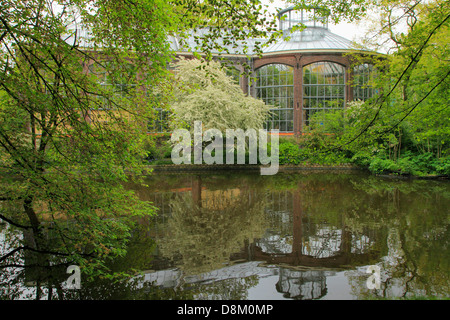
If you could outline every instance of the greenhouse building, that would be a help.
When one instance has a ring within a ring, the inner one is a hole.
[[[266,130],[277,129],[284,135],[298,135],[307,130],[312,116],[317,112],[325,112],[345,108],[347,102],[357,100],[364,101],[372,97],[374,91],[369,82],[373,72],[373,65],[364,61],[364,57],[369,57],[375,53],[366,50],[356,49],[351,41],[333,33],[329,30],[327,17],[319,13],[317,9],[296,10],[292,7],[278,12],[279,28],[282,35],[278,40],[262,47],[262,55],[242,54],[240,48],[230,49],[228,53],[222,55],[234,66],[230,73],[238,80],[243,91],[275,107],[266,124]],[[175,37],[171,41],[173,50],[177,52],[178,56],[189,56],[195,46],[195,33],[187,40],[190,50],[179,44]],[[245,44],[251,49],[255,43],[264,43],[264,39],[248,39]],[[251,68],[251,75],[247,76],[244,70],[244,64]],[[304,29],[294,28],[299,24],[306,25]],[[165,117],[161,113],[161,121]]]

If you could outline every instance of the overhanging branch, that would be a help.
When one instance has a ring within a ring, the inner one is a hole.
[[[18,223],[17,223],[6,217],[0,214],[0,219],[7,222],[9,224],[16,227],[23,229],[30,229],[33,227],[29,226],[22,225]]]

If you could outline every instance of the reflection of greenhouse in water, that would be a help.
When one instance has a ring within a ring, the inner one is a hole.
[[[284,297],[294,299],[309,300],[321,298],[327,294],[326,277],[331,273],[320,270],[299,271],[290,269],[280,268],[280,279],[276,286],[278,292],[284,293]]]
[[[175,256],[164,257],[163,251],[158,250],[155,264],[152,268],[157,271],[147,273],[143,280],[161,288],[173,288],[189,284],[203,285],[208,283],[249,278],[253,276],[262,277],[277,276],[276,290],[286,298],[293,299],[317,299],[327,295],[327,278],[338,270],[353,264],[363,265],[375,256],[371,250],[376,235],[366,231],[360,233],[350,232],[343,223],[331,223],[324,217],[318,216],[304,208],[300,190],[290,191],[257,192],[244,187],[239,189],[233,188],[223,190],[209,189],[199,179],[193,179],[191,187],[171,191],[148,194],[148,198],[159,210],[159,214],[155,218],[151,233],[163,243],[173,241],[173,222],[170,229],[171,219],[183,223],[188,220],[188,216],[197,214],[191,205],[194,204],[206,211],[211,209],[211,215],[221,215],[232,210],[241,210],[245,213],[251,211],[258,201],[265,201],[261,217],[266,223],[258,238],[246,238],[236,251],[222,253],[222,261],[208,270],[204,270],[191,274],[178,265]],[[208,218],[198,222],[207,230],[214,230],[215,234],[220,234],[216,229],[222,226],[214,225],[216,220]],[[181,197],[186,201],[177,203],[186,208],[186,212],[182,212],[180,217],[180,206],[175,213],[173,203]],[[241,229],[252,228],[250,219],[250,225],[239,225]],[[181,229],[193,230],[191,226],[180,226]],[[170,259],[171,263],[160,263]],[[232,225],[227,223],[224,228]]]
[[[448,247],[448,197],[442,196],[442,184],[403,183],[395,185],[400,189],[374,193],[374,179],[342,179],[340,175],[314,175],[311,179],[306,172],[298,177],[287,175],[268,180],[250,175],[239,175],[239,180],[233,180],[233,175],[206,174],[202,176],[184,175],[172,180],[170,175],[152,176],[151,187],[135,189],[141,198],[149,201],[160,210],[158,215],[138,221],[143,225],[133,235],[133,244],[123,262],[143,271],[143,277],[136,277],[126,289],[119,286],[114,294],[121,297],[123,292],[132,293],[135,287],[151,299],[165,297],[180,299],[339,299],[367,298],[374,294],[378,297],[448,297],[449,282],[446,267]],[[5,269],[0,274],[2,283],[19,281],[14,287],[0,286],[0,294],[10,297],[20,290],[21,296],[41,294],[38,287],[48,285],[48,279],[59,285],[68,279],[64,269],[56,277],[54,272],[36,273],[34,268],[18,274]],[[367,287],[369,265],[381,266],[381,288],[375,291]],[[6,241],[13,237],[4,227],[0,233],[0,245],[5,253],[10,250]],[[99,298],[112,297],[111,288],[94,283]],[[18,261],[33,265],[35,257],[28,254],[17,256]],[[83,282],[82,288],[90,295],[91,288]],[[27,234],[20,233],[18,239],[27,240]]]
[[[349,233],[344,226],[332,225],[325,219],[318,218],[302,209],[301,197],[298,193],[287,191],[282,192],[273,192],[270,196],[272,200],[267,210],[267,216],[270,226],[264,237],[256,241],[256,247],[260,248],[262,252],[269,254],[278,255],[288,254],[297,251],[304,255],[311,256],[317,258],[325,258],[337,255],[341,252],[350,249],[351,253],[365,254],[369,252],[375,236],[373,232],[367,231],[363,234]]]
[[[315,221],[308,213],[302,212],[299,202],[295,207],[294,202],[299,200],[297,195],[288,191],[282,192],[273,192],[269,194],[269,204],[266,208],[266,212],[269,223],[269,227],[264,236],[260,239],[256,239],[255,246],[261,249],[262,252],[269,254],[287,254],[294,251],[293,246],[301,244],[301,254],[319,258],[331,257],[337,254],[342,250],[344,245],[351,249],[351,253],[360,254],[369,252],[375,237],[372,231],[367,231],[363,234],[349,234],[343,230],[331,225],[325,221]],[[155,218],[156,221],[154,229],[156,233],[163,232],[165,223],[171,217],[171,211],[170,200],[181,194],[191,193],[191,190],[185,190],[178,192],[160,192],[151,194],[151,200],[158,209],[159,214]],[[202,194],[208,196],[201,198],[202,206],[207,206],[209,202],[213,202],[208,197],[214,196],[214,192],[208,193],[208,190],[203,190]],[[230,190],[229,194],[236,197],[236,190]],[[293,239],[296,234],[301,239]],[[294,218],[298,222],[294,226]]]
[[[286,298],[293,299],[310,300],[322,298],[327,293],[326,282],[326,277],[335,273],[331,271],[315,270],[294,270],[284,267],[266,266],[262,266],[260,261],[253,261],[229,266],[199,275],[184,276],[182,271],[178,269],[169,269],[157,271],[145,274],[142,278],[141,281],[163,289],[177,288],[181,286],[203,285],[207,285],[215,282],[244,279],[254,276],[261,278],[273,276],[278,276],[279,280],[276,286],[276,290]],[[208,299],[220,298],[218,293],[207,296]],[[200,294],[197,298],[201,299],[205,297]]]

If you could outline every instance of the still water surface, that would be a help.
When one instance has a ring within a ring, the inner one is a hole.
[[[153,202],[159,213],[152,221],[147,237],[153,241],[152,250],[142,252],[140,244],[132,248],[129,255],[145,272],[139,282],[152,299],[349,299],[412,297],[449,298],[450,280],[449,229],[450,185],[447,181],[397,180],[372,176],[361,172],[315,172],[301,171],[268,176],[239,173],[181,174],[155,174],[147,179],[148,188],[135,188],[141,198]],[[378,289],[369,289],[367,283],[376,284],[367,270],[370,265],[378,265],[380,269]]]
[[[359,171],[297,171],[262,177],[257,173],[227,172],[195,173],[155,173],[147,178],[145,187],[129,185],[141,198],[154,204],[158,215],[138,221],[146,230],[134,233],[127,256],[114,262],[112,269],[118,271],[131,267],[143,273],[125,283],[114,283],[106,279],[92,282],[83,281],[81,289],[73,293],[73,299],[197,299],[268,299],[316,299],[419,298],[449,298],[450,276],[449,231],[450,183],[446,181],[414,180],[398,180],[373,176]],[[378,288],[370,289],[378,275],[366,273],[369,266],[378,266],[380,271]],[[30,291],[37,284],[25,278],[24,283]]]

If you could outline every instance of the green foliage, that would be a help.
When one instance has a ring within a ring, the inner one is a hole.
[[[373,157],[373,154],[370,152],[363,150],[365,151],[361,151],[357,152],[351,157],[350,161],[355,164],[361,167],[366,168],[369,166]]]
[[[438,174],[445,175],[449,177],[450,177],[450,156],[447,156],[447,157],[439,159],[437,162],[435,167]]]
[[[76,264],[82,267],[83,275],[92,276],[99,275],[110,276],[107,260],[125,255],[128,241],[137,219],[154,214],[154,209],[149,202],[141,201],[133,192],[124,190],[123,183],[141,183],[144,170],[142,159],[149,155],[148,119],[154,118],[156,108],[166,108],[173,95],[173,77],[167,66],[173,62],[174,54],[167,39],[175,35],[182,45],[186,44],[186,38],[208,25],[210,32],[196,36],[197,49],[210,59],[211,51],[222,47],[224,54],[239,41],[250,36],[263,37],[274,22],[259,17],[264,10],[258,1],[203,1],[179,0],[131,1],[120,0],[18,1],[5,0],[0,7],[0,145],[0,218],[9,223],[10,227],[29,234],[20,241],[14,241],[12,248],[18,248],[1,260],[0,268],[9,263],[21,267],[21,254],[37,253],[36,264],[44,268],[54,265]],[[166,157],[169,152],[166,148],[158,156]],[[250,101],[250,105],[257,106],[257,102]]]
[[[387,159],[374,158],[371,162],[369,166],[369,168],[372,172],[377,173],[383,173],[387,171],[392,172],[399,172],[401,167],[400,165],[395,162],[391,160]]]
[[[308,140],[305,146],[309,149],[340,154],[356,164],[368,168],[374,172],[387,172],[412,175],[441,174],[448,172],[446,160],[450,151],[450,88],[447,80],[450,73],[448,42],[450,27],[450,6],[448,2],[434,1],[423,3],[410,3],[406,1],[398,0],[385,2],[359,1],[351,7],[331,8],[340,20],[345,12],[360,18],[366,14],[362,6],[375,5],[376,17],[372,32],[377,35],[364,44],[375,49],[389,50],[389,54],[383,55],[362,56],[358,54],[351,54],[354,64],[371,63],[377,71],[371,85],[378,89],[379,95],[365,102],[350,102],[344,110],[337,110],[331,113],[319,112],[313,116],[310,123]],[[328,6],[330,1],[314,0],[314,6]],[[290,1],[299,5],[305,5],[306,1]],[[386,47],[380,48],[380,43]]]
[[[146,146],[147,154],[146,159],[145,157],[146,161],[152,162],[160,160],[169,159],[171,158],[172,147],[170,143],[168,141],[158,144],[153,143]]]
[[[281,142],[279,145],[279,163],[282,165],[292,164],[296,165],[301,163],[302,161],[306,159],[304,154],[298,145],[294,143],[287,141],[285,142]]]
[[[410,153],[406,153],[405,155],[395,160],[377,157],[372,158],[369,164],[369,170],[377,174],[386,173],[393,173],[401,175],[413,175],[417,176],[432,175],[449,175],[450,157],[438,159],[431,153],[417,155]]]
[[[280,165],[327,165],[331,166],[336,165],[346,164],[350,162],[343,153],[328,151],[318,146],[318,145],[322,146],[323,141],[319,139],[317,135],[309,136],[302,141],[300,141],[293,139],[280,139],[279,152],[279,161]]]
[[[327,16],[331,19],[336,23],[343,21],[354,22],[355,20],[359,20],[365,17],[369,10],[376,2],[372,0],[364,0],[344,1],[337,3],[333,0],[287,0],[286,3],[295,5],[295,8],[316,8],[318,7],[327,9],[317,11],[322,15]],[[320,18],[319,16],[315,18]]]
[[[341,109],[337,109],[335,110],[328,110],[314,113],[310,120],[310,125],[309,130],[316,133],[341,134],[343,133],[345,125],[345,121],[346,119],[344,115],[345,111]]]

